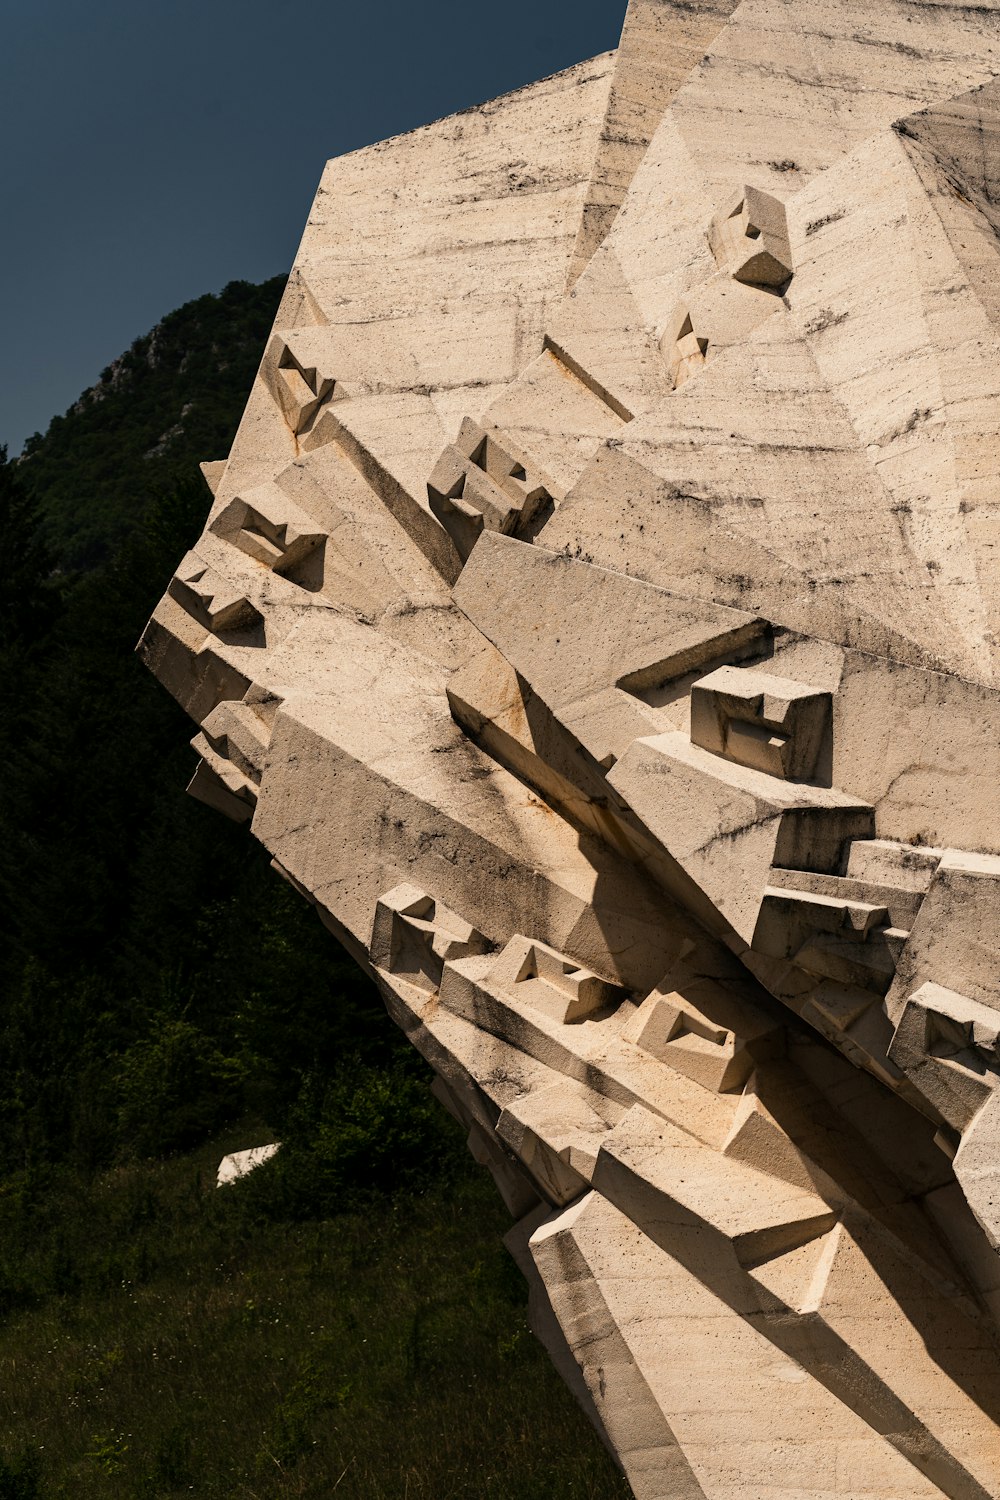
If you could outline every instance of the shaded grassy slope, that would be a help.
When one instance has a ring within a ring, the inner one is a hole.
[[[0,1233],[18,1246],[37,1295],[0,1326],[0,1494],[63,1500],[140,1500],[183,1495],[251,1500],[282,1496],[372,1500],[611,1500],[629,1493],[526,1327],[523,1282],[500,1244],[507,1218],[487,1178],[457,1158],[450,1179],[413,1194],[382,1195],[331,1220],[289,1224],[259,1216],[242,1184],[216,1191],[211,1185],[220,1151],[267,1137],[249,1127],[167,1164],[121,1167],[87,1184],[74,1177],[53,1180],[43,1192],[0,1199]]]

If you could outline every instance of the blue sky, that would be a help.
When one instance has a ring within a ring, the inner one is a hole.
[[[0,260],[4,328],[0,346],[0,439],[16,453],[26,437],[68,407],[114,357],[173,307],[236,278],[260,280],[288,269],[325,159],[494,96],[616,45],[625,0],[505,0],[500,7],[473,0],[371,0],[366,4],[299,5],[283,0],[17,0],[5,7],[0,85],[3,225]]]

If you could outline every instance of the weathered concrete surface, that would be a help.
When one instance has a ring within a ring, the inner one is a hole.
[[[211,509],[147,629],[142,654],[199,725],[192,793],[243,823],[376,982],[517,1221],[507,1242],[530,1282],[532,1324],[640,1496],[751,1500],[995,1500],[1000,1494],[1000,231],[1000,5],[662,0],[631,0],[618,52],[327,166],[233,452],[205,466]]]

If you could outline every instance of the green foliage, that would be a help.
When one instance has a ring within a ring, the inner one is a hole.
[[[42,1455],[29,1443],[11,1458],[0,1453],[0,1500],[40,1500],[40,1476],[42,1472]]]
[[[100,380],[63,416],[54,418],[45,435],[36,434],[27,442],[20,467],[27,490],[41,503],[47,539],[63,569],[89,568],[105,559],[146,514],[154,497],[169,493],[178,480],[195,472],[198,461],[226,457],[264,348],[284,285],[283,276],[258,285],[234,280],[217,295],[199,297],[169,315],[103,372]]]
[[[41,1455],[38,1449],[31,1445],[25,1445],[13,1458],[0,1454],[0,1500],[38,1500],[42,1493],[40,1487]]]
[[[324,1217],[362,1207],[376,1195],[410,1190],[430,1181],[445,1183],[457,1171],[462,1152],[429,1090],[425,1069],[407,1053],[379,1066],[366,1065],[359,1057],[344,1060],[333,1072],[308,1074],[282,1128],[282,1150],[265,1170],[257,1170],[242,1189],[249,1208],[264,1216],[297,1219]]]
[[[489,1180],[461,1150],[461,1132],[446,1115],[439,1126],[456,1153],[448,1181],[379,1197],[332,1218],[291,1223],[257,1214],[251,1185],[280,1161],[280,1154],[242,1182],[216,1190],[213,1171],[221,1153],[267,1136],[249,1120],[188,1156],[115,1168],[88,1181],[63,1168],[17,1194],[0,1194],[0,1249],[13,1246],[36,1296],[0,1319],[0,1451],[11,1474],[33,1488],[3,1490],[43,1500],[162,1500],[178,1492],[215,1500],[267,1500],[295,1496],[344,1500],[626,1500],[628,1490],[526,1327],[526,1287],[500,1244],[508,1220]]]
[[[149,1033],[124,1052],[118,1063],[116,1082],[119,1101],[119,1132],[122,1139],[131,1141],[139,1154],[158,1155],[184,1149],[205,1139],[227,1118],[240,1111],[246,1068],[239,1057],[225,1056],[206,1034],[181,1017],[163,1016],[154,1023]]]
[[[27,650],[44,638],[57,604],[56,587],[50,581],[53,558],[43,538],[37,508],[26,488],[20,481],[16,466],[8,461],[6,447],[0,446],[0,650],[7,655],[13,650]]]

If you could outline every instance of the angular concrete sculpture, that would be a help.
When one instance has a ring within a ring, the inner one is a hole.
[[[144,658],[200,725],[192,793],[242,821],[378,985],[391,1014],[438,1073],[436,1088],[517,1220],[507,1243],[530,1282],[532,1323],[642,1500],[916,1500],[1000,1497],[1000,60],[1000,4],[941,4],[631,0],[619,49],[473,111],[329,163],[232,454],[207,468],[213,507],[143,636]]]

